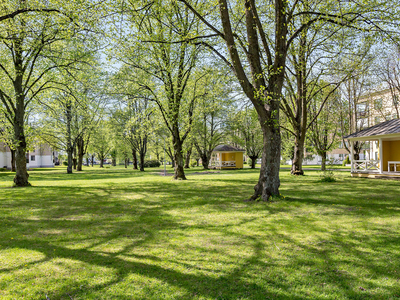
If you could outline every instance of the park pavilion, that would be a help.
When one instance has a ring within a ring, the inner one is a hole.
[[[369,177],[373,178],[386,177],[398,177],[400,180],[400,119],[394,119],[381,123],[344,137],[349,141],[351,151],[350,155],[351,165],[351,175],[354,177]],[[375,146],[377,150],[375,156],[371,152],[368,156],[369,159],[359,160],[354,160],[353,147],[353,142],[360,141],[370,142],[370,153]]]
[[[209,165],[210,168],[221,169],[243,169],[243,158],[245,150],[237,148],[232,146],[226,145],[219,145],[213,150]]]

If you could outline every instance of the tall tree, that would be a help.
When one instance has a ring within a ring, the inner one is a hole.
[[[183,5],[175,0],[160,2],[138,2],[138,7],[128,6],[125,17],[126,27],[134,28],[133,32],[126,33],[125,38],[120,43],[119,58],[123,63],[147,74],[151,79],[149,84],[141,83],[143,89],[151,93],[151,100],[155,102],[171,135],[173,147],[173,155],[175,166],[174,179],[185,179],[184,166],[183,145],[191,130],[192,126],[195,102],[199,92],[196,87],[196,83],[201,74],[193,72],[198,62],[201,45],[195,45],[189,42],[190,37],[199,33],[201,28],[197,19]],[[146,9],[139,9],[141,4]]]
[[[259,181],[255,188],[255,194],[250,198],[253,200],[259,198],[266,201],[273,195],[278,195],[280,186],[279,173],[281,140],[279,125],[279,112],[288,51],[296,39],[313,24],[329,27],[336,26],[345,26],[375,32],[379,29],[392,29],[393,24],[387,25],[383,19],[391,13],[380,6],[388,4],[374,1],[367,2],[362,5],[355,1],[328,1],[318,2],[308,1],[309,5],[303,5],[303,1],[293,1],[277,0],[271,1],[269,5],[251,0],[238,1],[219,0],[217,4],[219,9],[219,22],[215,21],[215,14],[210,13],[214,4],[204,1],[178,0],[185,4],[211,31],[208,35],[198,36],[198,41],[205,36],[219,37],[226,43],[225,51],[229,53],[229,58],[225,57],[224,52],[202,40],[202,44],[207,44],[217,56],[230,66],[243,90],[255,107],[263,133],[264,145]]]
[[[17,0],[2,4],[10,12],[25,11],[26,13],[15,14],[12,18],[7,18],[0,22],[0,77],[2,84],[0,88],[0,100],[6,109],[7,119],[13,127],[15,136],[16,162],[16,174],[14,180],[15,186],[29,186],[25,155],[27,146],[25,127],[26,112],[33,103],[38,95],[52,86],[52,77],[47,75],[55,69],[69,68],[81,60],[77,50],[73,49],[75,55],[70,55],[71,48],[65,47],[64,41],[73,39],[77,41],[84,31],[75,19],[88,17],[87,12],[79,16],[85,3],[81,2],[82,8],[76,7],[76,11],[68,17],[66,13],[54,14],[49,14],[41,8],[53,9],[53,4],[58,11],[73,9],[74,3],[64,3],[57,1],[43,1]],[[28,13],[29,9],[40,10],[32,13]],[[88,24],[90,18],[84,21]]]

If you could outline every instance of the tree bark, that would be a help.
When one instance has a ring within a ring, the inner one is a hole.
[[[208,170],[209,168],[209,158],[208,158],[206,153],[202,153],[201,155],[202,165],[204,170]]]
[[[190,168],[190,159],[192,151],[192,147],[190,147],[187,152],[186,155],[185,159],[185,163],[184,168],[186,168],[186,169]]]
[[[84,142],[83,137],[79,137],[77,141],[78,162],[77,163],[77,171],[82,171],[83,162],[84,150]]]
[[[138,170],[138,163],[136,151],[132,151],[133,161],[133,168],[134,170]]]
[[[255,169],[256,162],[258,158],[258,156],[249,156],[249,157],[251,160],[251,169]]]
[[[176,180],[186,180],[185,174],[184,171],[184,160],[182,147],[182,143],[179,138],[177,138],[173,137],[174,153],[174,162],[175,160],[174,174],[173,178]]]
[[[126,157],[124,160],[124,167],[127,168],[128,164],[128,160]]]
[[[92,154],[91,157],[91,165],[93,168],[94,164],[94,154]]]
[[[305,139],[303,135],[299,140],[298,136],[295,136],[294,152],[294,156],[292,162],[291,174],[294,175],[304,175],[304,171],[302,170],[302,166],[304,155],[304,145]]]
[[[100,168],[103,168],[104,164],[104,157],[102,156],[100,156]]]
[[[67,123],[66,121],[67,131],[67,174],[72,174],[73,164],[73,157],[72,159],[73,147],[71,133],[72,110],[72,108],[71,103],[67,103],[65,107],[66,108],[65,112],[66,116]]]
[[[321,164],[321,171],[325,171],[326,169],[326,152],[325,152],[321,154],[321,159],[322,157]]]
[[[140,151],[139,156],[139,167],[140,171],[142,171],[143,173],[144,169],[145,155],[145,152],[144,151]]]
[[[89,157],[86,157],[86,165],[89,166]]]
[[[10,149],[11,153],[11,172],[16,172],[16,151],[12,149]]]

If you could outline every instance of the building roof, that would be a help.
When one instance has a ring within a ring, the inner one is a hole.
[[[349,135],[343,138],[347,139],[358,138],[362,138],[376,136],[396,134],[400,134],[400,119],[393,119],[373,126],[360,131]]]
[[[227,145],[219,145],[213,149],[213,151],[218,152],[245,152],[245,150],[235,147]]]

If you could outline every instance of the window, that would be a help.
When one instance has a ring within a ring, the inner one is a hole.
[[[380,123],[380,119],[379,116],[376,116],[374,120],[375,120],[375,124],[379,124]]]
[[[374,102],[374,107],[377,111],[378,110],[382,109],[382,99],[375,99]]]
[[[35,161],[35,155],[31,155],[31,161]]]

